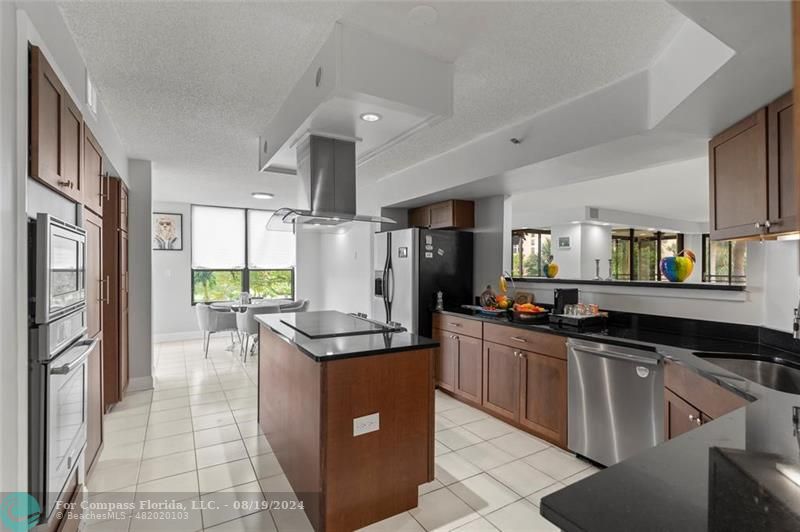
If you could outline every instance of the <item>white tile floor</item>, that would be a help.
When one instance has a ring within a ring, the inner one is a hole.
[[[236,356],[224,350],[227,340],[212,340],[208,359],[204,359],[200,340],[157,344],[156,349],[155,391],[131,393],[105,419],[105,447],[87,484],[91,501],[182,500],[199,506],[202,501],[265,500],[292,500],[294,495],[256,421],[257,360],[253,357],[244,368]],[[364,529],[372,531],[535,531],[556,529],[538,514],[540,497],[593,473],[595,468],[571,455],[438,392],[436,396],[436,480],[421,487],[418,507]],[[180,520],[144,519],[153,515],[109,519],[107,513],[88,523],[87,530],[112,531],[164,530],[177,531],[306,531],[312,528],[301,510],[268,510],[224,508],[191,510]]]

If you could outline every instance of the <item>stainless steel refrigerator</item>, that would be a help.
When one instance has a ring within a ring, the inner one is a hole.
[[[374,271],[372,309],[371,317],[376,320],[399,323],[411,332],[430,337],[432,313],[435,309],[438,291],[442,291],[445,308],[456,308],[463,304],[470,304],[473,299],[473,234],[468,232],[412,228],[378,233],[374,237]]]

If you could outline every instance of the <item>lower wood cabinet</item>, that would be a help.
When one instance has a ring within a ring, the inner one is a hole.
[[[484,359],[483,390],[484,399],[483,406],[500,417],[513,421],[518,420],[520,403],[520,376],[518,350],[511,347],[484,341],[483,352]]]
[[[746,399],[701,376],[687,368],[675,363],[666,363],[665,368],[664,411],[664,433],[666,439],[674,438],[703,424],[748,404]]]
[[[525,351],[491,342],[484,342],[484,407],[498,416],[518,424],[536,435],[565,447],[567,443],[567,367],[566,360],[538,353]]]
[[[433,336],[440,344],[435,357],[435,372],[436,384],[453,395],[554,444],[567,448],[567,384],[566,340],[561,336],[454,316],[449,314],[435,314],[433,318]]]
[[[456,361],[458,354],[458,346],[453,334],[441,329],[433,329],[433,337],[440,345],[435,354],[435,376],[436,384],[441,388],[450,392],[454,392],[456,385]]]
[[[456,385],[455,394],[480,404],[482,400],[482,366],[483,362],[482,347],[482,340],[463,335],[454,335],[458,346],[458,356],[456,360]]]
[[[102,333],[96,337],[99,341],[88,355],[87,362],[87,439],[85,457],[85,465],[87,472],[91,469],[98,455],[103,443],[103,417],[104,413],[103,396],[103,340]]]
[[[668,389],[665,389],[664,418],[665,416],[665,439],[671,439],[702,425],[703,419],[701,412],[683,399]]]
[[[433,337],[440,343],[440,347],[436,350],[435,363],[435,374],[436,382],[440,388],[447,390],[464,399],[480,404],[482,396],[482,364],[481,339],[451,332],[438,328],[433,330]]]
[[[535,353],[521,352],[521,378],[519,423],[536,433],[558,443],[566,448],[567,420],[567,391],[568,381],[566,360],[556,358]]]

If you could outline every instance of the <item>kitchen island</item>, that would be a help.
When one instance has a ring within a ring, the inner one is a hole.
[[[260,315],[258,411],[259,424],[315,530],[331,532],[355,530],[417,506],[418,486],[434,479],[434,384],[433,351],[438,344],[432,340],[340,312],[325,311],[290,314]]]

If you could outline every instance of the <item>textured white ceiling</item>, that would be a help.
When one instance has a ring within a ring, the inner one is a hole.
[[[336,2],[197,3],[163,2],[125,3],[62,3],[61,9],[130,156],[153,159],[157,180],[154,186],[157,199],[231,203],[257,189],[277,191],[275,206],[294,205],[294,179],[256,172],[258,133],[278,108],[339,18],[455,63],[453,117],[406,140],[359,168],[360,179],[378,179],[648,66],[678,28],[684,17],[663,2],[578,3],[522,2],[427,2],[439,11],[438,24],[420,27],[410,24],[406,15],[413,2]]]

